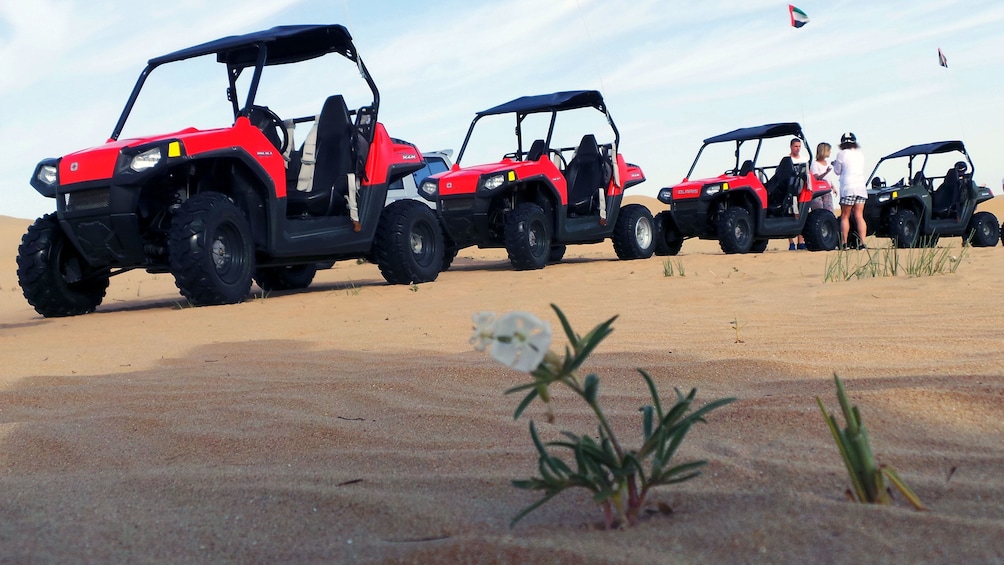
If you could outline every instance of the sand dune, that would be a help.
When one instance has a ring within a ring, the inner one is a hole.
[[[971,249],[955,274],[920,278],[900,277],[822,283],[827,253],[788,252],[778,240],[762,255],[725,256],[714,242],[688,241],[674,261],[685,273],[664,277],[662,259],[618,262],[609,243],[569,248],[566,261],[537,272],[512,272],[501,251],[466,249],[435,284],[387,287],[372,264],[338,263],[305,291],[256,295],[239,305],[187,309],[169,276],[131,272],[113,279],[106,301],[93,315],[43,320],[26,304],[17,286],[13,256],[28,221],[0,217],[0,245],[7,259],[0,278],[0,562],[668,563],[1004,562],[1004,351],[1001,347],[1004,248]],[[513,422],[516,399],[501,393],[526,379],[469,347],[471,313],[528,309],[558,326],[548,304],[560,304],[580,333],[618,313],[615,330],[587,365],[602,378],[600,395],[616,427],[634,445],[641,429],[636,409],[648,400],[636,366],[650,371],[663,393],[697,386],[700,401],[731,395],[739,399],[692,430],[678,457],[709,460],[703,477],[654,492],[651,502],[672,506],[672,515],[653,513],[629,531],[601,531],[601,515],[582,492],[558,497],[509,530],[508,521],[536,497],[508,483],[534,474],[537,465],[526,427],[532,417],[550,438],[560,429],[588,432],[592,420],[567,394],[557,395],[555,425],[545,424],[538,405]],[[932,510],[920,514],[903,502],[887,508],[849,504],[844,467],[815,404],[815,395],[836,410],[832,373],[841,374],[870,431],[878,459],[894,466]]]

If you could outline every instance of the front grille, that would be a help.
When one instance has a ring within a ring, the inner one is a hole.
[[[66,212],[74,212],[106,208],[109,206],[110,196],[110,190],[106,188],[95,189],[68,193],[66,201]]]
[[[442,199],[442,207],[444,211],[451,211],[468,210],[473,208],[475,199],[473,198],[459,198],[445,199]]]

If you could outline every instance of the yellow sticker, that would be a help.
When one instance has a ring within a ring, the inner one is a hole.
[[[725,191],[729,190],[729,185],[726,181],[726,183],[723,183],[722,188],[723,191]]]
[[[510,181],[514,181],[516,180],[516,176],[514,172],[515,171],[509,171],[508,174],[508,180]]]
[[[181,155],[180,142],[174,141],[169,144],[168,149],[168,157],[180,157]]]
[[[898,198],[898,191],[893,191],[892,196],[892,198]]]

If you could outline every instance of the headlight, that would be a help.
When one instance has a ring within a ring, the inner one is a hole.
[[[426,180],[419,186],[419,191],[422,196],[428,200],[435,200],[436,196],[438,192],[438,183],[434,181],[430,180]]]
[[[505,183],[505,174],[497,174],[486,178],[483,185],[485,189],[490,191],[498,188]]]
[[[38,180],[46,185],[53,185],[57,183],[58,179],[58,170],[56,166],[52,165],[43,165],[39,167],[36,177]]]
[[[672,202],[673,194],[673,190],[670,186],[665,188],[662,188],[658,194],[658,200],[664,203],[668,203]]]
[[[703,190],[704,190],[705,195],[710,196],[717,194],[723,190],[728,190],[728,183],[717,183],[713,184],[705,185]]]
[[[891,194],[887,193],[885,194],[880,194],[877,199],[879,203],[883,203],[889,201],[891,197]]]
[[[137,172],[147,170],[154,167],[160,162],[162,155],[160,147],[156,147],[142,152],[134,156],[130,163],[130,169]]]

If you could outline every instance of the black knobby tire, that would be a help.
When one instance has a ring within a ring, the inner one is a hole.
[[[655,238],[654,256],[675,256],[680,252],[684,239],[679,230],[669,216],[669,212],[664,211],[657,214],[653,219]]]
[[[638,204],[630,204],[621,208],[612,234],[613,247],[618,258],[622,260],[645,259],[651,257],[655,249],[656,231],[652,215],[646,206]]]
[[[457,247],[449,245],[446,245],[443,257],[443,264],[442,262],[441,272],[446,271],[451,267],[453,262],[457,256],[460,249]]]
[[[919,235],[919,222],[914,212],[907,209],[902,209],[890,216],[888,222],[888,230],[894,244],[899,248],[912,248],[917,246]]]
[[[232,200],[222,193],[204,192],[193,196],[179,206],[173,217],[168,240],[170,270],[182,295],[196,306],[240,303],[249,294],[254,268],[254,250],[250,227],[246,218]]]
[[[541,207],[532,203],[521,203],[506,216],[504,230],[504,241],[509,259],[514,269],[519,270],[530,270],[541,269],[546,265],[550,253],[551,229],[549,220]]]
[[[990,212],[983,211],[975,213],[972,217],[966,231],[966,237],[974,247],[992,247],[996,245],[998,240],[1001,236],[1000,231],[1000,227],[997,222],[997,218]]]
[[[718,216],[717,229],[720,246],[723,252],[727,254],[746,253],[752,248],[753,240],[753,223],[749,212],[741,207],[729,207]]]
[[[838,220],[830,210],[822,209],[811,210],[807,218],[803,231],[806,248],[811,251],[829,251],[837,248],[840,240],[840,228]]]
[[[443,234],[435,214],[425,205],[415,200],[403,199],[388,205],[382,212],[374,239],[373,250],[374,258],[385,280],[390,284],[414,284],[435,281],[444,265],[445,247]]]
[[[770,239],[756,239],[751,246],[750,253],[763,253],[768,246]]]
[[[253,278],[256,284],[263,290],[267,292],[276,291],[293,290],[307,288],[312,282],[317,271],[317,264],[308,264],[273,267],[264,267],[256,270]]]
[[[567,249],[567,245],[552,245],[549,251],[548,256],[548,263],[559,263],[563,258],[565,254]]]
[[[29,228],[18,247],[17,266],[17,276],[24,296],[30,305],[43,317],[61,317],[92,313],[102,301],[110,284],[107,274],[95,272],[79,254],[60,227],[55,214],[49,214],[37,219]]]

